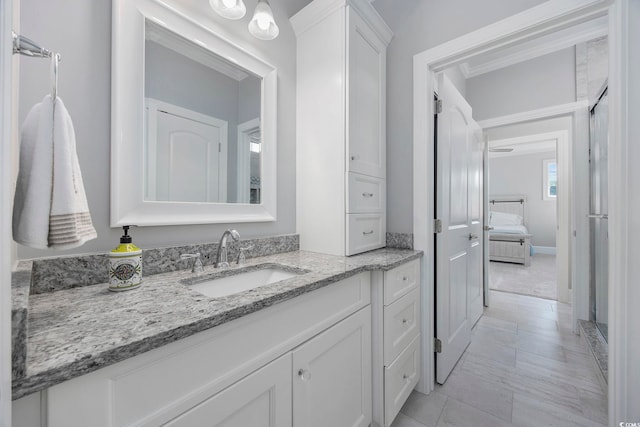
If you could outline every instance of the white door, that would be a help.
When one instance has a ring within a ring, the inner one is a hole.
[[[147,174],[145,178],[145,199],[152,201],[204,202],[225,202],[227,198],[227,169],[226,165],[227,135],[227,121],[204,115],[170,104],[148,99],[147,104],[148,121],[147,126],[147,141],[145,158]]]
[[[371,307],[367,306],[299,347],[293,351],[293,424],[297,427],[325,427],[329,426],[352,427],[368,427],[372,420],[371,351]]]
[[[482,137],[476,137],[478,126],[473,122],[471,107],[446,76],[441,75],[439,79],[439,97],[442,103],[442,110],[437,119],[437,180],[436,214],[443,228],[436,238],[436,334],[441,343],[441,350],[436,357],[436,379],[438,383],[443,383],[470,342],[472,325],[482,311],[482,244],[479,238],[482,234],[482,189],[481,163]]]
[[[205,426],[228,427],[291,427],[292,423],[291,404],[291,353],[287,354],[272,362],[238,382],[163,425],[175,427],[196,427]]]
[[[483,212],[484,198],[484,182],[483,178],[484,172],[483,162],[484,152],[484,141],[482,129],[472,120],[470,130],[469,162],[468,169],[468,189],[470,232],[469,264],[467,288],[468,316],[472,326],[477,322],[483,313],[484,303],[484,218]]]

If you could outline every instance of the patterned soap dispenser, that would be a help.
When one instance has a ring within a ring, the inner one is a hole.
[[[109,253],[109,290],[114,291],[122,291],[132,289],[138,286],[142,283],[142,250],[132,243],[132,238],[128,233],[130,226],[123,226],[124,235],[120,239],[120,245]]]

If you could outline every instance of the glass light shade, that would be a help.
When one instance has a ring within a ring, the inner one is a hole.
[[[276,38],[279,33],[279,29],[275,22],[272,11],[267,0],[259,0],[255,10],[254,15],[248,26],[249,32],[255,37],[262,40],[271,40]]]
[[[228,19],[235,20],[241,19],[245,16],[246,12],[246,7],[243,0],[209,0],[209,3],[213,10],[220,15]]]

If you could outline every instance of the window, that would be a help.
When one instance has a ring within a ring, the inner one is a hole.
[[[543,160],[543,200],[550,200],[548,201],[556,200],[557,196],[557,165],[555,159]]]

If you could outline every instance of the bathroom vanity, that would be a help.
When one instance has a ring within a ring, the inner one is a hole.
[[[201,425],[206,419],[208,424],[229,426],[266,425],[272,426],[389,425],[418,381],[420,365],[419,296],[420,251],[383,249],[348,258],[300,251],[295,251],[250,259],[245,266],[230,268],[249,271],[275,265],[298,273],[295,277],[219,298],[206,297],[190,287],[195,274],[186,270],[147,276],[142,287],[127,293],[112,294],[99,284],[30,296],[26,376],[14,382],[14,413],[14,425],[80,426],[177,425]],[[197,279],[218,274],[209,266]]]

